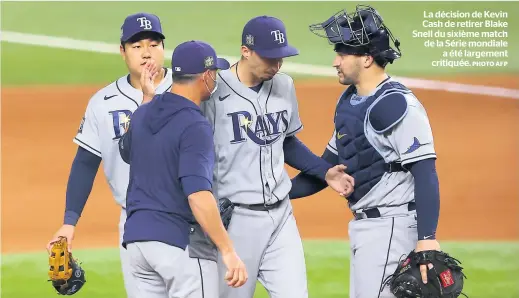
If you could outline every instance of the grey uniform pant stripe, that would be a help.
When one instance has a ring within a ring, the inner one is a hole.
[[[382,294],[384,278],[388,261],[391,248],[392,238],[393,238],[394,224],[394,222],[395,220],[393,216],[392,221],[391,230],[389,242],[387,252],[386,259],[382,276],[379,288],[379,292],[378,297],[380,297],[381,292]]]
[[[204,282],[202,268],[200,261],[200,260],[198,257],[197,260],[199,268],[200,278],[201,282],[201,286],[202,298],[206,297],[205,296],[204,291]]]

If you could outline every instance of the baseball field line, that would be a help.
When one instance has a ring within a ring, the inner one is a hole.
[[[51,36],[8,31],[0,31],[0,40],[7,42],[28,45],[42,46],[54,48],[66,49],[111,54],[119,54],[119,45],[104,42],[83,40]],[[481,85],[475,85],[415,78],[401,77],[393,77],[411,88],[469,94],[519,99],[519,90],[499,87],[493,87]],[[298,63],[287,62],[283,64],[283,72],[294,74],[307,75],[326,77],[333,77],[337,75],[333,67]],[[240,57],[222,56],[231,62],[237,61]],[[166,49],[166,52],[172,52],[174,49]],[[167,60],[171,59],[166,55]]]

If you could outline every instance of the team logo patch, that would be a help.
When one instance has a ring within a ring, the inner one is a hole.
[[[204,59],[205,68],[209,68],[213,66],[214,64],[214,60],[212,56],[209,56]]]
[[[273,30],[275,31],[271,31],[271,35],[275,36],[274,37],[274,41],[278,42],[278,44],[284,44],[286,40],[285,35],[284,33],[279,30]]]
[[[245,41],[246,45],[253,46],[254,44],[254,36],[250,35],[252,34],[248,34],[246,35],[246,39]]]
[[[141,18],[137,18],[137,22],[140,22],[140,27],[145,29],[146,30],[151,30],[153,28],[152,25],[151,20],[149,20],[145,17],[139,17]]]
[[[82,117],[82,119],[80,125],[78,129],[78,133],[82,133],[85,121],[85,117]]]
[[[414,137],[413,142],[404,153],[404,154],[408,154],[413,152],[417,150],[418,148],[422,146],[422,145],[416,137]]]
[[[451,271],[448,269],[440,273],[440,277],[442,284],[443,287],[445,288],[454,284],[454,282]]]

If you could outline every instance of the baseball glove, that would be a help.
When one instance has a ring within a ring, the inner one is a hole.
[[[462,295],[466,296],[462,292],[465,276],[458,260],[441,251],[431,250],[416,253],[413,249],[399,264],[395,272],[387,278],[385,284],[389,284],[391,292],[398,298],[409,298],[413,297],[418,298],[453,298]],[[427,274],[428,280],[427,284],[423,284],[420,269],[420,265],[426,265],[431,263],[433,267],[427,270]]]
[[[72,254],[68,250],[67,239],[64,237],[60,237],[58,241],[54,242],[50,251],[49,260],[49,268],[48,275],[53,286],[58,293],[62,295],[72,295],[78,292],[82,287],[86,281],[84,272],[77,260],[73,259]]]
[[[230,200],[226,198],[223,198],[219,200],[220,217],[221,216],[224,227],[227,229],[230,223],[232,217],[232,213],[234,209],[234,205]]]

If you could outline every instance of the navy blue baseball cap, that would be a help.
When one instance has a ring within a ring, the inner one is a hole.
[[[258,53],[259,56],[267,58],[283,58],[298,55],[299,51],[294,47],[288,44],[288,40],[284,23],[280,19],[269,16],[260,16],[252,19],[245,25],[242,34],[242,45],[244,45]]]
[[[147,13],[138,13],[127,16],[121,28],[121,42],[126,42],[127,41],[137,34],[143,32],[152,32],[157,33],[162,39],[166,39],[162,32],[162,28],[160,20],[156,15]]]
[[[226,60],[222,58],[218,58],[213,47],[205,42],[192,40],[179,44],[174,50],[172,57],[172,69],[174,73],[181,74],[197,74],[205,72],[207,70],[227,69],[230,67],[230,63]]]

